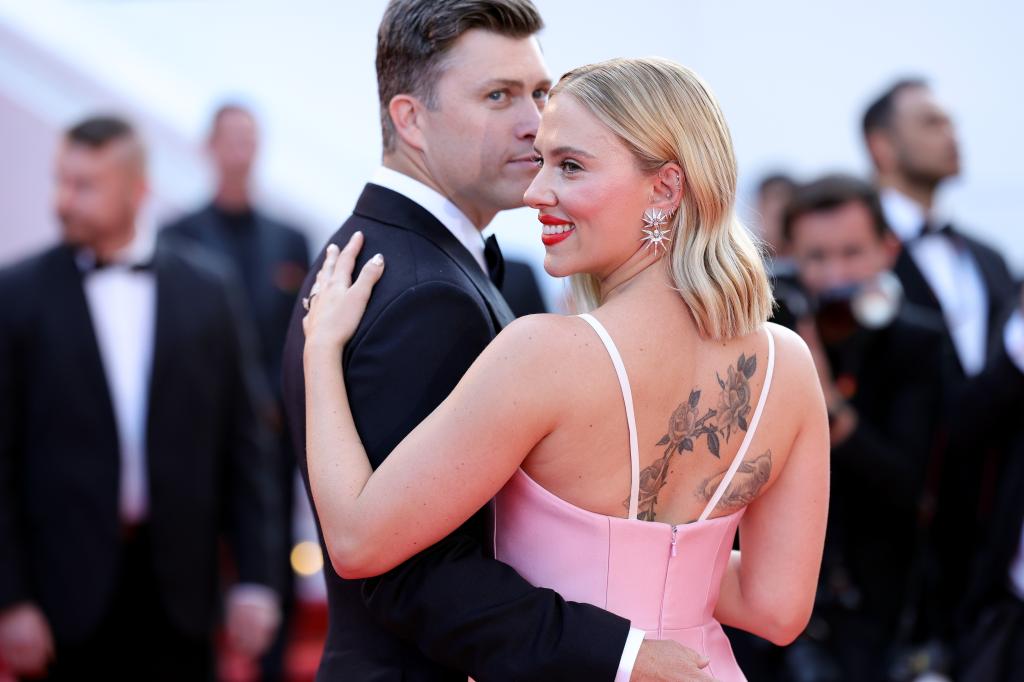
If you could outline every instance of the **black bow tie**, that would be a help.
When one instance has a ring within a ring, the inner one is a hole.
[[[918,239],[931,235],[940,235],[946,237],[952,237],[956,234],[951,224],[947,223],[940,224],[929,221],[925,221],[916,237]]]
[[[491,280],[500,291],[504,281],[505,267],[504,260],[496,238],[493,234],[485,240],[485,249],[484,254],[489,276]]]
[[[78,253],[77,262],[80,270],[83,275],[104,270],[117,269],[123,269],[132,272],[147,272],[152,271],[154,266],[153,258],[143,261],[136,262],[104,261],[96,259],[95,255],[90,251],[82,251]]]

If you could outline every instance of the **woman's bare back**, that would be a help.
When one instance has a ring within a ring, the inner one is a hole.
[[[694,521],[708,503],[736,455],[750,424],[765,381],[770,331],[780,347],[774,387],[768,393],[760,422],[735,476],[710,516],[729,514],[754,501],[780,473],[799,424],[799,396],[787,395],[786,357],[791,354],[791,333],[772,324],[747,337],[723,341],[701,340],[692,322],[683,318],[678,309],[662,317],[661,329],[643,323],[644,312],[609,306],[595,312],[621,354],[629,382],[636,417],[640,466],[638,519],[676,524]],[[631,478],[627,417],[614,364],[596,332],[581,317],[553,319],[543,326],[551,330],[559,361],[551,363],[564,386],[564,410],[553,431],[536,446],[522,465],[529,476],[559,497],[584,509],[610,516],[627,516]]]

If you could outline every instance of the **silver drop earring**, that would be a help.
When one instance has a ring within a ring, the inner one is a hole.
[[[641,230],[644,234],[642,241],[646,243],[647,248],[657,250],[659,246],[667,252],[668,248],[667,243],[671,241],[670,237],[672,230],[664,227],[675,212],[653,207],[645,210],[643,214],[643,220],[645,227]]]

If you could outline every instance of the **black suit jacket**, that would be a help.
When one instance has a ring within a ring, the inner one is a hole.
[[[834,571],[842,570],[861,598],[857,608],[892,637],[899,614],[908,598],[920,599],[921,570],[914,572],[914,561],[923,551],[918,521],[921,497],[929,467],[940,443],[938,432],[941,402],[941,377],[946,345],[942,321],[930,312],[905,304],[893,322],[884,329],[858,332],[843,352],[831,347],[828,354],[835,373],[848,375],[855,390],[849,401],[858,414],[857,426],[847,439],[831,448],[832,490],[827,558],[822,580],[826,590],[838,584]]]
[[[117,587],[120,524],[118,511],[119,451],[115,417],[78,266],[71,247],[59,246],[0,272],[0,548],[0,608],[28,599],[41,605],[59,642],[75,642],[88,637],[96,628]],[[277,585],[273,558],[274,495],[267,476],[267,436],[253,410],[251,364],[224,278],[185,255],[160,247],[155,254],[156,317],[147,424],[149,516],[155,571],[167,611],[180,630],[198,637],[211,634],[218,602],[218,539],[224,530],[232,541],[240,581]]]
[[[455,533],[381,577],[363,581],[343,581],[328,565],[325,569],[330,610],[328,639],[317,680],[464,681],[467,673],[479,680],[613,680],[625,643],[629,622],[592,606],[567,602],[553,591],[532,587],[511,568],[491,558],[493,539],[484,509]],[[378,251],[386,256],[386,272],[376,287],[363,320],[341,359],[356,424],[373,466],[377,466],[399,442],[445,398],[486,345],[513,317],[503,299],[468,251],[428,211],[396,192],[371,184],[365,187],[353,213],[330,241],[343,246],[355,230],[362,230],[366,240],[356,268]],[[302,469],[305,474],[305,417],[302,349],[301,307],[297,307],[286,347],[284,383],[286,407]],[[323,258],[322,253],[303,289],[307,292]]]
[[[248,305],[248,310],[258,336],[260,359],[269,385],[275,396],[280,396],[281,359],[285,340],[298,291],[309,269],[309,247],[305,236],[297,230],[257,211],[253,211],[252,247],[249,264],[235,262],[226,227],[222,222],[215,207],[211,204],[196,212],[185,216],[165,227],[159,235],[164,239],[183,239],[200,245],[236,270],[237,280],[242,286]],[[254,275],[251,279],[243,276],[243,271],[251,271]]]
[[[1020,303],[1019,289],[1001,255],[980,241],[954,231],[950,237],[959,248],[967,251],[978,267],[988,298],[988,326],[986,362],[981,372],[972,377],[964,372],[947,327],[942,389],[944,401],[940,435],[945,442],[934,486],[937,506],[931,533],[937,562],[941,565],[938,593],[935,604],[934,627],[941,636],[948,636],[957,608],[963,608],[964,587],[967,583],[971,562],[988,530],[996,498],[998,473],[1006,456],[1008,443],[1021,432],[1020,407],[1024,402],[1024,375],[1010,358],[1004,344],[1003,331],[1009,315]],[[904,248],[893,270],[901,280],[907,300],[941,314],[940,304],[911,255]]]
[[[944,370],[946,403],[951,439],[964,445],[991,438],[993,429],[1005,434],[1007,418],[1015,414],[1024,396],[1024,374],[1013,363],[1004,346],[1003,329],[1009,316],[1020,304],[1020,287],[1015,282],[1002,256],[985,244],[955,231],[951,238],[970,253],[980,272],[988,296],[988,325],[986,361],[982,372],[973,377],[967,377],[949,337]],[[906,301],[931,310],[942,316],[942,310],[938,300],[908,251],[904,247],[893,270],[902,283]]]

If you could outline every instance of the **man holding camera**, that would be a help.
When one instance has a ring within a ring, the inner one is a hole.
[[[944,344],[941,321],[931,312],[904,302],[899,282],[890,271],[901,249],[886,223],[873,186],[851,176],[835,175],[798,187],[784,215],[783,229],[791,246],[806,301],[784,303],[803,313],[796,326],[815,356],[829,411],[832,443],[832,504],[818,603],[807,635],[797,648],[818,662],[817,680],[873,681],[890,679],[903,647],[924,638],[915,628],[916,608],[923,596],[918,590],[924,545],[922,517],[930,463],[936,450]],[[808,662],[801,660],[806,675]]]

